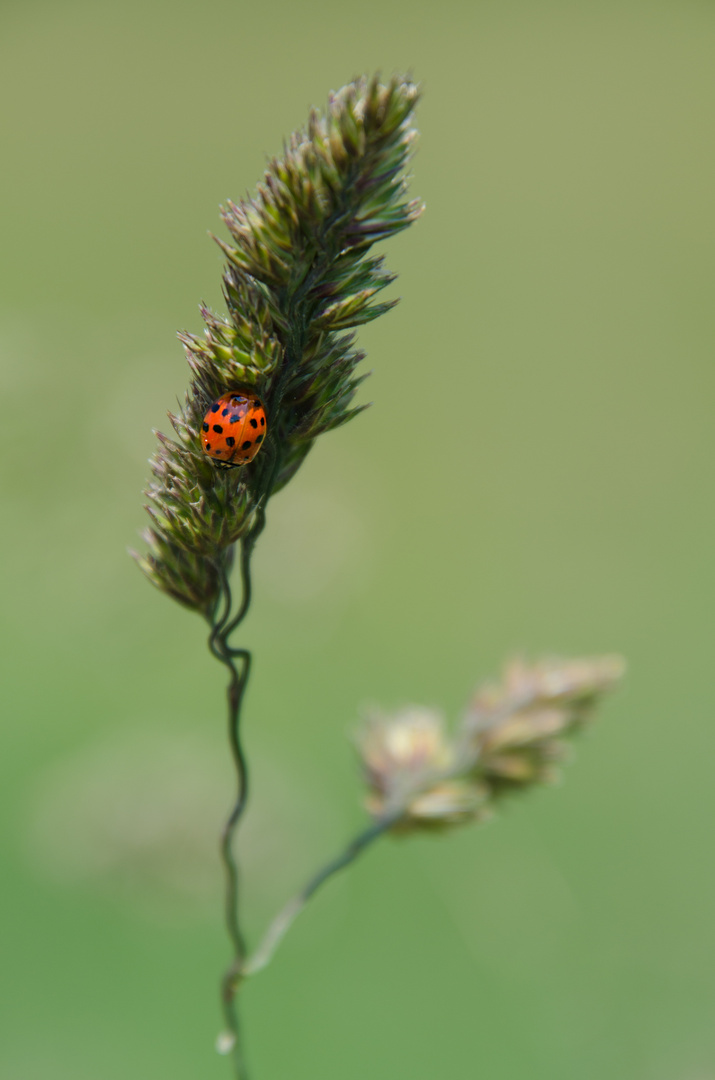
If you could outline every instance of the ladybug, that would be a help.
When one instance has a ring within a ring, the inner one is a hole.
[[[201,441],[204,452],[218,464],[230,467],[239,467],[251,462],[260,450],[266,435],[266,413],[263,405],[257,396],[249,392],[236,390],[224,394],[212,403],[203,419]]]

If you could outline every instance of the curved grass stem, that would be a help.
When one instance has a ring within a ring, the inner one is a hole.
[[[221,589],[221,599],[212,620],[208,644],[212,655],[228,669],[227,703],[228,735],[237,783],[235,800],[221,833],[220,850],[225,876],[225,920],[234,955],[221,981],[221,997],[226,1031],[220,1041],[222,1052],[231,1053],[236,1080],[248,1080],[240,1032],[236,995],[242,979],[246,953],[246,944],[241,926],[239,865],[234,851],[235,833],[246,808],[249,790],[249,769],[243,745],[241,726],[241,711],[251,669],[252,657],[249,649],[232,647],[229,639],[248,614],[252,598],[251,559],[256,542],[265,525],[265,502],[273,486],[279,465],[278,455],[272,452],[263,495],[258,498],[258,510],[253,528],[240,540],[240,567],[241,595],[237,610],[233,613],[233,598],[227,568],[231,561],[221,562],[218,567]]]
[[[231,647],[230,636],[243,620],[249,610],[251,597],[250,559],[253,545],[248,536],[241,542],[240,565],[242,592],[238,611],[232,615],[233,600],[225,566],[220,568],[223,604],[211,627],[209,650],[230,671],[227,691],[228,717],[228,736],[237,779],[236,797],[221,834],[220,848],[225,874],[225,922],[233,950],[233,959],[222,980],[221,995],[226,1033],[223,1040],[232,1057],[236,1080],[247,1080],[235,999],[240,979],[239,973],[246,953],[246,946],[240,922],[239,887],[239,870],[233,848],[235,832],[246,806],[248,795],[248,767],[241,737],[241,709],[251,669],[251,654],[247,649]]]

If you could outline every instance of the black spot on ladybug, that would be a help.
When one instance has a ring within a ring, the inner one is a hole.
[[[203,430],[204,432],[208,432],[209,430],[209,426],[208,424],[204,422],[202,426],[203,426]]]
[[[252,445],[252,441],[251,440],[247,440],[242,444],[241,449],[245,451],[246,450],[250,449]]]
[[[250,420],[250,424],[254,429],[258,427],[257,419],[253,418]]]
[[[218,435],[223,433],[223,428],[221,425],[215,424],[213,426],[214,433],[215,431]]]
[[[256,443],[259,444],[261,443],[264,437],[263,433],[256,438]]]
[[[230,409],[226,408],[221,412],[222,417],[226,417],[228,414]]]
[[[214,413],[218,412],[220,407],[220,403],[219,402],[215,402],[211,407],[211,411]]]
[[[210,452],[211,450],[211,444],[207,442],[205,448],[206,452]]]
[[[232,447],[235,445],[235,441],[234,437],[230,436],[226,437],[226,442],[228,446]]]
[[[261,422],[261,426],[265,426],[265,417],[262,416],[261,419],[260,424]]]

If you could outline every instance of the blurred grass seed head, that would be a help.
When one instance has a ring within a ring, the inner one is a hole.
[[[501,682],[488,683],[477,690],[452,737],[448,734],[443,716],[437,711],[411,706],[390,716],[377,712],[369,716],[356,741],[368,792],[365,806],[375,818],[394,817],[396,832],[438,828],[487,818],[496,800],[506,793],[525,790],[536,784],[554,782],[567,751],[566,739],[583,728],[602,695],[616,685],[624,672],[624,662],[616,656],[574,660],[545,659],[530,665],[518,659],[507,665]]]

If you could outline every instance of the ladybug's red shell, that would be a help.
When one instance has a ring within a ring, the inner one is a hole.
[[[234,466],[244,465],[253,460],[263,444],[267,430],[265,409],[257,396],[244,391],[234,391],[224,394],[212,403],[204,418],[201,439],[204,452],[218,463]]]

